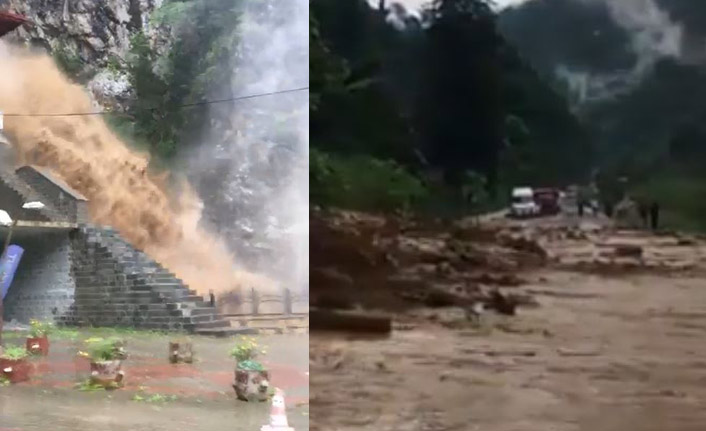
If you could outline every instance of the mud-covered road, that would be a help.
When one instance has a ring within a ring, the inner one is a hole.
[[[502,288],[531,294],[540,306],[520,308],[516,317],[484,313],[480,325],[467,321],[464,314],[453,307],[411,309],[395,313],[397,331],[385,339],[356,339],[340,334],[311,333],[310,342],[312,377],[310,382],[312,430],[467,430],[502,431],[549,430],[553,431],[604,430],[700,431],[706,427],[706,293],[704,255],[706,245],[698,239],[675,235],[654,235],[642,232],[616,232],[594,222],[578,226],[575,220],[550,219],[518,224],[501,221],[498,227],[534,237],[546,250],[549,257],[545,265],[517,271],[523,282],[520,286]],[[633,251],[638,247],[642,256],[626,256],[617,249]]]

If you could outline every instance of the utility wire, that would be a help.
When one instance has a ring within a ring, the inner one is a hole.
[[[209,100],[174,106],[174,109],[178,109],[194,107],[222,103],[240,101],[277,95],[304,91],[309,90],[309,86],[290,89],[242,96],[223,99]],[[128,115],[128,112],[110,111],[96,111],[94,112],[56,114],[27,114],[5,113],[2,115],[5,117],[66,117],[83,116],[106,115],[110,114],[117,115]],[[147,111],[155,111],[161,109],[156,107],[144,109]]]

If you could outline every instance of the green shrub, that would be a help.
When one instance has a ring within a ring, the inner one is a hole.
[[[120,339],[116,337],[111,337],[106,339],[102,338],[90,338],[85,341],[87,352],[81,351],[79,355],[90,358],[93,361],[107,361],[119,359],[123,359],[126,355],[123,346],[124,342]]]
[[[265,350],[259,350],[259,346],[253,337],[240,337],[235,347],[231,350],[230,355],[232,357],[237,361],[237,367],[244,370],[261,371],[265,369],[257,359],[257,358],[260,353],[265,353]]]
[[[15,360],[19,360],[28,357],[28,352],[24,348],[18,347],[7,347],[4,351],[1,357],[3,359]]]
[[[61,70],[70,77],[77,77],[83,69],[84,64],[80,57],[76,53],[71,51],[65,43],[61,42],[53,51],[53,58]]]
[[[230,356],[234,358],[238,362],[249,360],[253,360],[257,357],[258,353],[258,346],[254,338],[250,337],[241,337],[236,345],[230,352]]]
[[[410,208],[425,197],[427,193],[422,181],[396,162],[376,159],[368,156],[354,156],[346,157],[328,154],[312,148],[310,156],[310,194],[312,202],[319,205],[362,210],[383,211]]]
[[[54,328],[54,324],[51,322],[44,322],[37,320],[32,319],[30,322],[30,337],[35,338],[40,338],[48,335],[52,332]]]

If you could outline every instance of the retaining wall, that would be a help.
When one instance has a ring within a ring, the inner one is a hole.
[[[28,323],[30,319],[54,320],[67,313],[74,302],[75,282],[71,272],[71,244],[68,230],[37,230],[33,232],[21,231],[13,234],[13,243],[22,247],[25,251],[19,265],[13,282],[4,301],[4,318],[9,321],[14,319],[23,323]],[[6,240],[3,234],[2,241]]]

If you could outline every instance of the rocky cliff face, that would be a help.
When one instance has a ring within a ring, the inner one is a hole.
[[[0,0],[0,8],[16,12],[29,18],[35,24],[22,27],[13,35],[15,39],[49,51],[64,50],[74,54],[84,62],[96,66],[105,66],[111,56],[123,57],[129,48],[130,34],[140,30],[149,32],[149,15],[162,4],[161,0]]]
[[[123,64],[130,47],[130,39],[133,34],[140,31],[145,32],[155,44],[159,44],[163,34],[159,29],[150,27],[150,14],[162,5],[163,0],[0,0],[0,9],[18,13],[33,21],[31,25],[26,25],[7,36],[8,40],[44,50],[52,54],[70,74],[87,84],[97,102],[101,105],[113,107],[120,104],[121,99],[130,97],[130,86],[126,75],[110,65]]]

